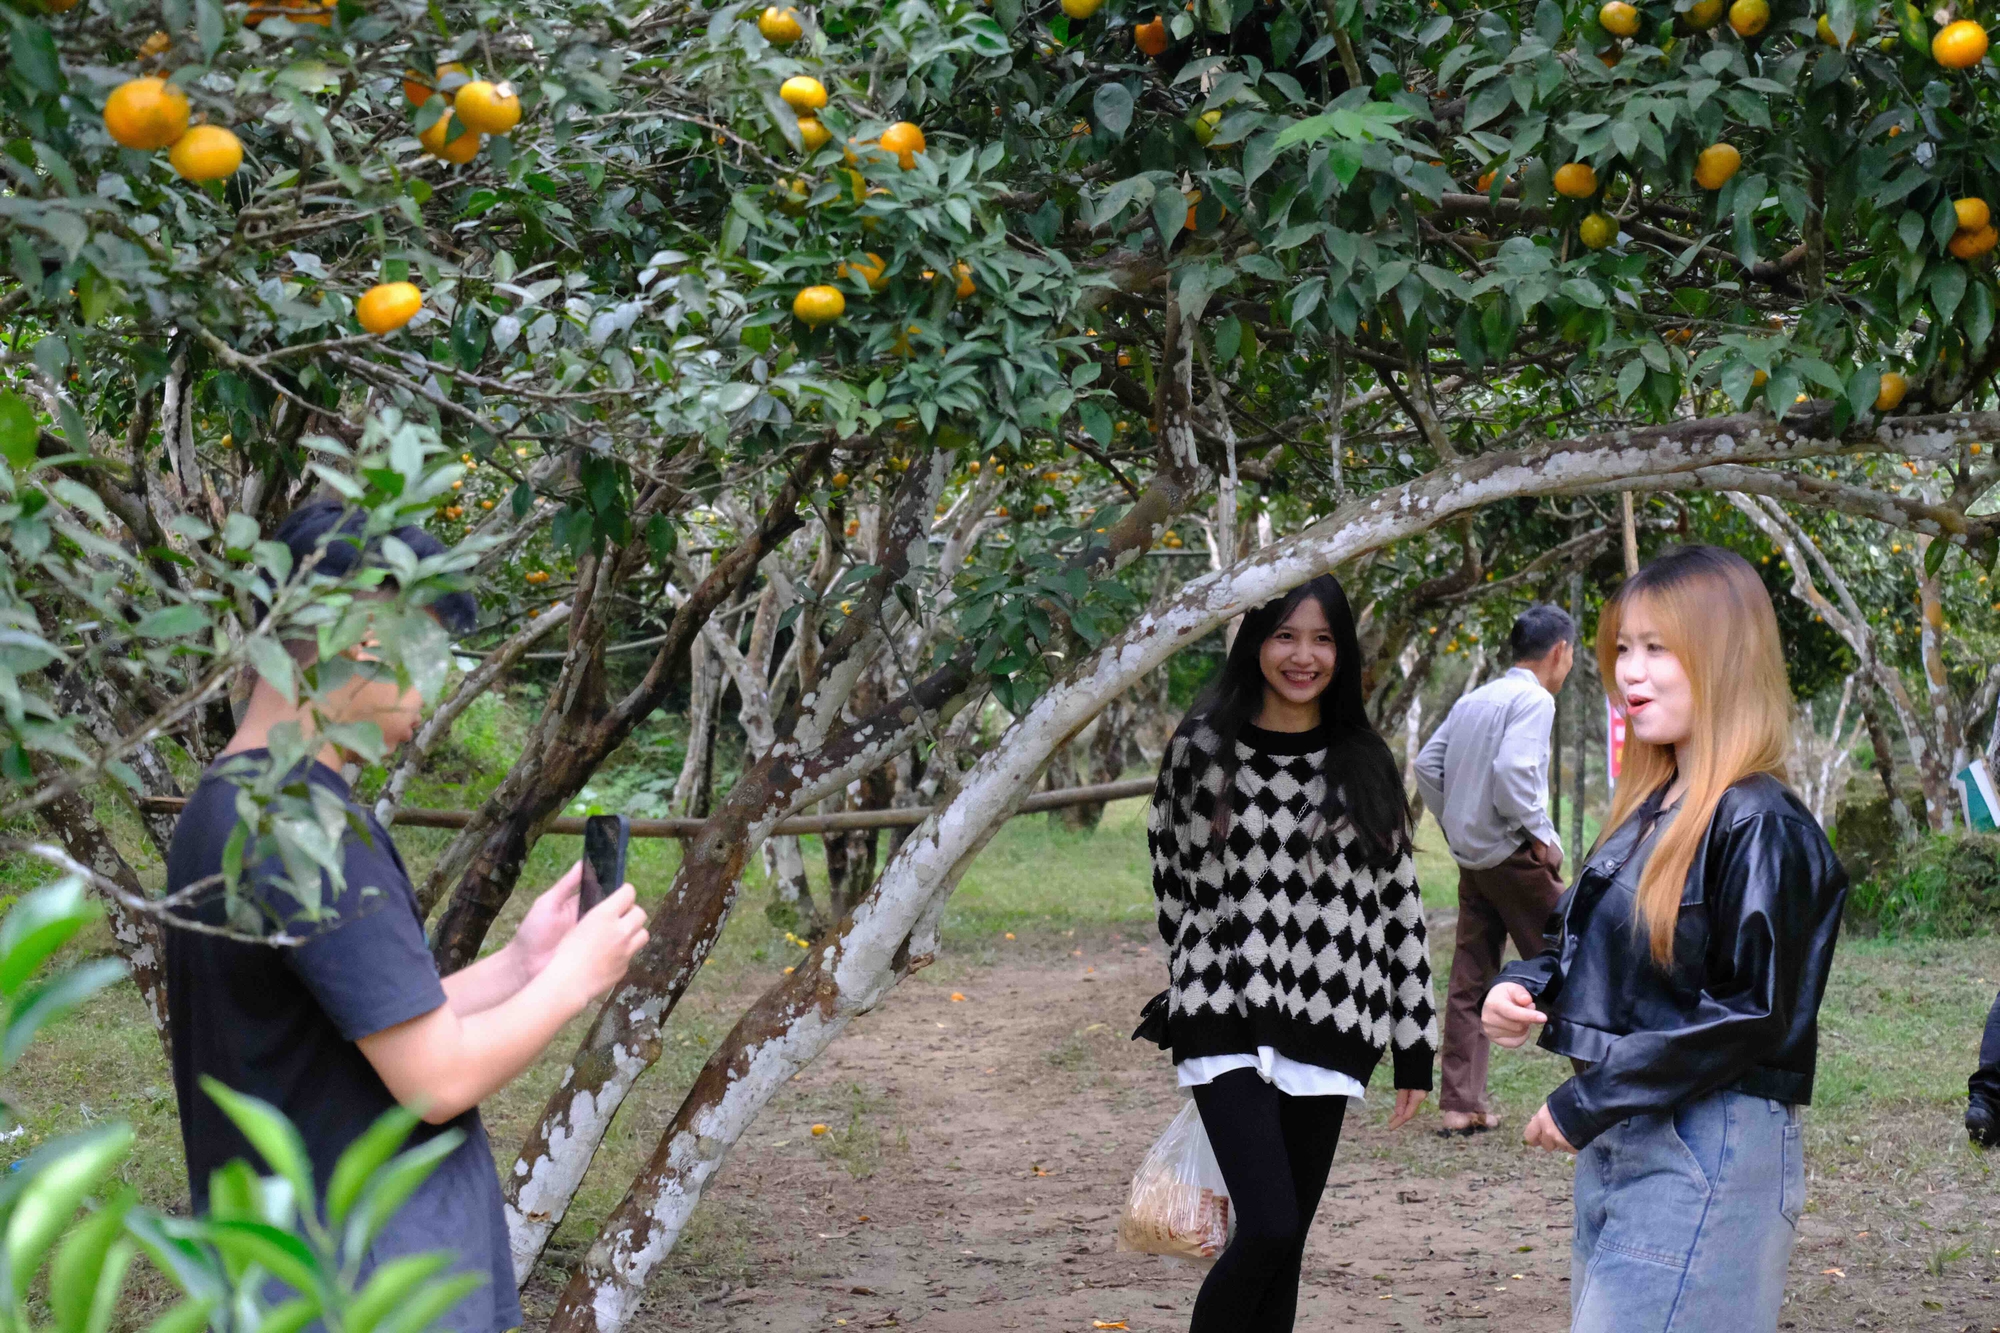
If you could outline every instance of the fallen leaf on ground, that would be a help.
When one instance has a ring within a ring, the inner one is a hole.
[[[952,992],[949,998],[954,1003],[966,1001],[966,996],[961,992]]]
[[[1094,1329],[1108,1329],[1123,1330],[1128,1328],[1125,1320],[1108,1321],[1094,1319],[1092,1325]]]
[[[1843,1269],[1836,1267],[1832,1267],[1822,1270],[1822,1275],[1827,1275],[1839,1277],[1846,1277],[1845,1273]]]

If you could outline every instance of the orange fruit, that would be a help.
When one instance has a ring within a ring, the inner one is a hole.
[[[1201,190],[1194,190],[1187,193],[1188,206],[1184,225],[1184,229],[1191,231],[1197,229],[1197,207],[1203,196]]]
[[[1697,30],[1705,30],[1714,26],[1723,16],[1726,0],[1697,0],[1682,16],[1689,26]]]
[[[904,121],[893,124],[883,131],[879,141],[882,150],[896,155],[903,170],[910,170],[914,165],[914,156],[925,151],[927,146],[922,130],[911,122]]]
[[[112,91],[105,104],[104,121],[107,133],[123,147],[138,150],[153,150],[170,146],[187,132],[190,112],[189,102],[183,91],[158,77],[143,77],[125,82]]]
[[[1893,410],[1903,401],[1909,387],[1909,382],[1905,376],[1896,372],[1887,372],[1881,376],[1875,407],[1876,411],[1885,412]]]
[[[479,151],[480,135],[469,128],[455,138],[449,138],[454,118],[454,111],[447,109],[430,128],[421,132],[418,137],[421,145],[434,157],[456,164],[463,164],[472,160]]]
[[[869,251],[863,258],[853,261],[852,271],[863,280],[870,290],[880,290],[887,285],[886,262],[877,254]],[[850,264],[843,262],[836,267],[836,277],[846,278],[850,271]]]
[[[1764,30],[1770,19],[1770,7],[1767,0],[1734,0],[1728,11],[1730,25],[1739,36],[1747,38],[1754,36]]]
[[[803,35],[803,29],[795,10],[789,7],[770,6],[763,11],[757,22],[758,29],[765,39],[773,45],[781,47],[788,46],[798,41]]]
[[[1084,20],[1090,18],[1101,6],[1102,0],[1061,0],[1061,8],[1064,14],[1074,20]]]
[[[448,78],[452,89],[460,87],[469,76],[469,70],[461,62],[448,62],[436,66],[433,81],[427,84],[416,70],[405,70],[402,87],[406,100],[412,105],[421,106],[435,95],[444,95],[449,102],[454,94],[446,88]]]
[[[1584,245],[1593,250],[1604,249],[1617,239],[1619,227],[1616,220],[1603,212],[1593,212],[1584,218],[1579,225],[1579,236]]]
[[[170,151],[170,163],[178,175],[187,180],[199,182],[226,178],[239,169],[243,160],[243,147],[237,136],[228,129],[211,125],[201,125],[190,129],[175,142]]]
[[[809,153],[816,151],[830,141],[831,133],[817,118],[809,116],[798,117],[797,126],[804,150]]]
[[[1163,19],[1157,16],[1148,22],[1136,25],[1134,29],[1135,44],[1142,53],[1150,57],[1157,57],[1165,51],[1168,45],[1168,36]]]
[[[1769,377],[1767,373],[1761,369],[1754,371],[1752,383],[1754,387],[1763,387],[1768,381]]]
[[[171,44],[171,40],[165,32],[155,30],[138,49],[137,55],[142,58],[150,58],[167,50]]]
[[[1638,10],[1626,0],[1608,0],[1601,7],[1598,14],[1599,25],[1607,32],[1617,37],[1628,38],[1636,35],[1640,26],[1640,15]]]
[[[380,335],[390,333],[403,328],[422,306],[422,294],[414,284],[403,281],[378,284],[363,294],[356,304],[355,313],[358,321],[368,333]]]
[[[67,12],[78,4],[81,0],[40,0],[40,6],[44,12],[53,14]]]
[[[1989,44],[1987,34],[1981,25],[1975,21],[1962,19],[1946,25],[1932,40],[1932,54],[1938,64],[1950,69],[1965,69],[1977,64],[1985,57]]]
[[[1955,200],[1954,205],[1958,227],[1962,230],[1977,230],[1987,225],[1990,220],[1990,209],[1982,198],[1974,196]]]
[[[294,23],[326,27],[332,24],[332,11],[337,0],[284,0],[277,7],[253,6],[246,15],[246,22],[253,26],[272,19],[284,19]]]
[[[1992,251],[2000,240],[2000,233],[1990,223],[1983,227],[1971,230],[1960,230],[1949,243],[1948,248],[1953,256],[1965,260],[1975,259]]]
[[[826,89],[817,79],[801,75],[786,79],[780,87],[780,97],[797,113],[814,111],[826,105],[828,100]]]
[[[1596,194],[1598,186],[1595,170],[1583,163],[1569,162],[1558,168],[1554,174],[1553,182],[1557,193],[1569,198],[1584,199]]]
[[[976,287],[969,264],[959,260],[953,267],[957,280],[955,291],[955,299],[963,299],[974,295]]]
[[[519,123],[521,116],[520,100],[512,84],[508,82],[497,84],[482,80],[466,82],[458,91],[453,102],[454,113],[463,121],[468,130],[483,134],[499,134],[508,132]]]
[[[1491,192],[1497,173],[1497,169],[1489,169],[1478,178],[1476,187],[1481,193]],[[1509,177],[1507,183],[1511,183],[1513,178]]]
[[[1206,148],[1212,141],[1222,117],[1222,110],[1214,109],[1205,112],[1190,122],[1191,129],[1198,142]]]
[[[840,318],[845,308],[845,296],[835,287],[828,285],[814,285],[801,289],[795,296],[792,307],[795,317],[810,327],[816,328]]]
[[[1736,174],[1742,164],[1740,151],[1726,142],[1718,142],[1703,149],[1698,157],[1694,173],[1695,182],[1704,190],[1717,191]]]

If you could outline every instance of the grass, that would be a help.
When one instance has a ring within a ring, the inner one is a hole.
[[[1959,1285],[2000,1280],[1993,1165],[1966,1147],[1959,1119],[1983,1021],[2000,977],[1992,938],[1942,942],[1851,938],[1842,942],[1822,1016],[1820,1080],[1808,1118],[1809,1222],[1865,1236],[1845,1242],[1899,1282]],[[1152,935],[1154,914],[1144,833],[1145,802],[1136,799],[1109,806],[1099,829],[1077,833],[1036,814],[1004,826],[969,870],[945,913],[939,979],[976,973],[1011,931],[1023,943],[1065,953],[1077,935]],[[186,1195],[171,1081],[156,1038],[131,986],[104,994],[28,1053],[12,1086],[26,1133],[0,1143],[0,1163],[17,1158],[48,1137],[106,1117],[131,1120],[139,1134],[125,1177],[147,1200],[172,1207]],[[708,1057],[747,1002],[803,954],[764,913],[770,895],[754,863],[751,876],[707,965],[662,1033],[662,1057],[621,1111],[550,1253],[551,1263],[565,1263],[587,1246]],[[524,737],[521,709],[480,709],[410,798],[411,804],[469,807],[492,787]],[[483,1108],[501,1167],[537,1115],[582,1032],[580,1019],[533,1069]],[[866,1176],[897,1145],[868,1090],[854,1087],[817,1147],[851,1173]],[[1520,1124],[1567,1072],[1562,1063],[1533,1049],[1494,1053],[1491,1091],[1510,1124]],[[693,1269],[743,1256],[745,1242],[704,1207],[685,1236],[676,1263]],[[1418,844],[1418,876],[1433,915],[1455,907],[1457,872],[1428,818]],[[503,941],[534,889],[553,881],[579,851],[575,838],[546,837],[533,850],[519,896],[492,936]],[[1050,1069],[1093,1081],[1103,1043],[1121,1044],[1126,1031],[1115,1024],[1073,1032],[1048,1052]],[[669,839],[634,842],[631,877],[650,901],[665,891],[678,861],[678,844]],[[1428,1148],[1426,1138],[1376,1136],[1378,1153],[1428,1175],[1463,1169],[1464,1161]],[[448,840],[443,832],[407,830],[397,840],[419,880]],[[108,800],[103,810],[149,876],[160,873],[128,813]],[[15,892],[42,876],[21,864],[0,864],[0,891]],[[1436,930],[1432,946],[1440,998],[1448,977],[1450,935]],[[816,890],[823,890],[823,860],[811,839],[806,853]],[[71,950],[72,955],[109,949],[101,931]],[[1385,1118],[1389,1099],[1376,1096],[1364,1114]]]

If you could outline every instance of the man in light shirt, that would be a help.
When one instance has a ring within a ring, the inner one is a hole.
[[[1524,958],[1541,952],[1545,925],[1561,892],[1562,847],[1547,808],[1551,731],[1557,693],[1573,665],[1576,628],[1569,615],[1552,605],[1536,604],[1519,616],[1508,639],[1513,665],[1505,674],[1462,697],[1423,748],[1414,767],[1417,786],[1428,808],[1435,814],[1460,869],[1459,912],[1443,1034],[1440,1107],[1446,1134],[1476,1134],[1498,1125],[1486,1092],[1489,1045],[1480,1022],[1481,1005],[1500,967],[1509,936]]]

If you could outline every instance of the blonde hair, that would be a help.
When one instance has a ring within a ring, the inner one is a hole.
[[[1690,760],[1681,812],[1660,836],[1637,886],[1637,927],[1647,932],[1654,961],[1669,966],[1685,879],[1722,795],[1735,781],[1763,772],[1784,780],[1789,749],[1792,702],[1775,613],[1766,589],[1746,559],[1722,548],[1698,545],[1669,548],[1626,581],[1601,614],[1597,656],[1601,679],[1613,705],[1624,706],[1616,675],[1619,629],[1632,610],[1642,607],[1687,675],[1692,693],[1692,726],[1686,749]],[[1619,826],[1651,795],[1674,781],[1677,769],[1676,747],[1646,743],[1628,734],[1616,796],[1603,827],[1606,833]]]

